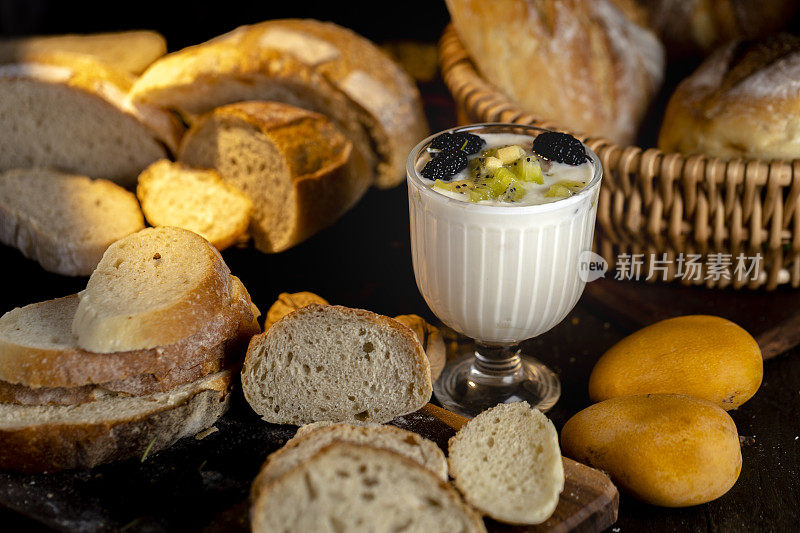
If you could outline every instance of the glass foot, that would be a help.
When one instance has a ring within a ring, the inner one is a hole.
[[[510,357],[501,360],[482,357],[480,352],[474,352],[455,360],[449,361],[439,378],[434,384],[434,394],[445,408],[464,416],[471,418],[483,411],[500,403],[508,403],[524,401],[544,412],[552,408],[560,397],[561,388],[559,379],[549,368],[535,358],[522,355],[518,350]]]

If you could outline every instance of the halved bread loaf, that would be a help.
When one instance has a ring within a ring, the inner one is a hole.
[[[455,490],[431,472],[414,461],[388,450],[345,443],[333,443],[282,476],[260,488],[251,508],[251,525],[254,532],[281,531],[333,531],[362,532],[387,531],[452,532],[483,532],[485,528],[479,516],[462,502]]]
[[[76,468],[90,468],[102,463],[134,457],[142,457],[145,452],[150,455],[169,446],[181,438],[193,435],[210,426],[227,410],[230,402],[230,371],[213,374],[165,392],[143,397],[121,397],[73,406],[31,406],[0,403],[0,468],[31,473]]]
[[[254,489],[262,487],[278,478],[296,466],[308,460],[322,449],[334,442],[343,442],[366,445],[395,452],[416,462],[431,471],[444,481],[447,481],[447,463],[443,452],[435,443],[415,433],[392,426],[375,424],[358,426],[350,424],[335,423],[319,426],[305,431],[287,442],[285,446],[270,455],[262,467],[253,485]]]
[[[131,105],[127,95],[131,82],[131,77],[87,56],[61,53],[39,55],[27,62],[0,65],[0,131],[4,132],[0,150],[0,171],[16,168],[50,167],[98,178],[105,178],[124,185],[132,185],[141,171],[151,162],[166,157],[177,144],[180,128],[171,113],[149,105]]]
[[[91,56],[113,67],[135,74],[139,74],[156,59],[166,53],[166,42],[163,36],[154,31],[142,30],[88,34],[74,34],[34,36],[0,39],[0,63],[8,63],[23,62],[42,53],[55,52],[67,52]]]
[[[393,319],[367,311],[343,307],[311,304],[285,316],[266,331],[251,340],[242,372],[242,383],[245,397],[253,409],[266,421],[276,423],[301,424],[322,420],[384,422],[419,409],[429,400],[432,391],[429,364],[422,347],[413,331]]]
[[[564,473],[557,433],[551,421],[537,409],[533,409],[525,402],[498,405],[483,412],[468,422],[449,442],[449,468],[455,485],[473,507],[496,520],[512,524],[538,524],[547,520],[555,510],[564,484]]]
[[[88,282],[87,287],[81,294],[72,329],[79,347],[94,352],[115,352],[145,349],[172,344],[188,337],[215,318],[231,298],[231,280],[230,271],[218,251],[200,236],[187,230],[171,227],[145,228],[110,245]]]
[[[0,173],[0,241],[18,249],[27,257],[38,261],[45,270],[61,274],[77,276],[91,274],[110,244],[121,238],[144,228],[144,220],[135,196],[118,185],[103,179],[93,180],[84,176],[72,175],[46,169],[18,169]]]
[[[78,294],[16,308],[0,317],[0,380],[7,385],[0,390],[0,401],[19,403],[79,403],[96,400],[117,393],[140,395],[163,391],[218,370],[240,358],[247,342],[259,329],[256,319],[258,315],[245,288],[237,278],[231,277],[232,291],[230,298],[214,317],[191,335],[172,344],[149,349],[110,353],[94,353],[79,348],[71,329],[75,312],[80,304]]]
[[[137,194],[145,216],[151,225],[180,227],[195,232],[211,242],[219,251],[236,243],[247,230],[253,209],[253,205],[249,198],[236,187],[222,180],[215,170],[196,169],[166,160],[159,160],[145,169],[139,176]]]
[[[243,102],[218,108],[198,120],[185,136],[180,149],[180,161],[195,167],[216,169],[222,178],[242,190],[254,203],[254,213],[250,229],[256,247],[263,252],[279,252],[299,243],[335,221],[359,200],[371,182],[369,176],[358,172],[351,163],[352,146],[335,125],[322,115],[295,107],[273,102]]]

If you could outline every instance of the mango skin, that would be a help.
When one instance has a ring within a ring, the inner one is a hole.
[[[595,402],[621,396],[663,393],[683,394],[711,401],[726,410],[735,409],[751,398],[759,388],[763,378],[763,360],[757,343],[749,333],[734,323],[720,317],[704,315],[691,315],[661,321],[642,329],[623,339],[609,349],[596,363],[589,380],[589,396]]]
[[[613,398],[591,406],[574,415],[564,426],[561,433],[562,452],[568,457],[608,472],[615,483],[642,501],[664,507],[685,507],[709,502],[725,494],[735,483],[741,471],[742,458],[736,425],[727,412],[710,402],[680,395],[660,394]]]

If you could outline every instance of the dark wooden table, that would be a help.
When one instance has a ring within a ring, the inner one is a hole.
[[[371,190],[339,223],[292,250],[268,257],[249,249],[230,249],[223,254],[232,271],[239,276],[264,311],[282,291],[314,291],[334,303],[369,309],[390,316],[411,312],[435,320],[418,292],[413,275],[410,256],[406,188],[402,186],[390,191]],[[618,522],[611,531],[800,531],[800,349],[794,347],[766,362],[763,385],[755,398],[731,413],[743,438],[743,471],[733,490],[715,502],[686,509],[665,509],[646,505],[622,494]],[[589,289],[570,316],[547,334],[526,343],[525,347],[553,367],[562,378],[563,396],[550,415],[559,429],[573,413],[589,405],[586,382],[594,362],[607,348],[636,328],[664,316],[696,312],[710,312],[731,317],[757,335],[800,308],[800,292],[746,293],[644,284],[620,286],[618,282],[601,281]],[[12,249],[0,247],[5,281],[0,311],[76,292],[84,287],[86,279],[69,279],[46,273]],[[449,97],[439,82],[423,87],[433,129],[451,126],[455,121]],[[45,528],[8,510],[0,510],[0,531],[37,531]],[[258,421],[241,413],[241,404],[238,412],[225,417]],[[625,305],[626,294],[638,295],[632,307]]]

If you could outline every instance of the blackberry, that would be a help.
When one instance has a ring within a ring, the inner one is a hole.
[[[564,133],[554,132],[543,132],[534,140],[532,150],[544,159],[572,165],[579,165],[584,163],[587,159],[586,152],[581,142],[572,136]]]
[[[452,134],[444,133],[436,137],[430,144],[430,148],[439,150],[450,149],[459,150],[469,155],[471,155],[479,152],[486,142],[483,138],[477,135],[462,132]]]
[[[429,160],[421,171],[422,176],[430,180],[440,179],[444,181],[449,181],[456,174],[468,166],[468,160],[466,154],[456,149],[446,148],[435,154],[431,160]]]

